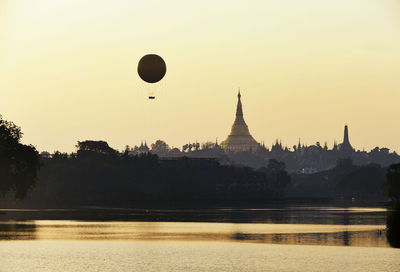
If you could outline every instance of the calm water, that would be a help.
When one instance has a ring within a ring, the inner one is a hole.
[[[226,208],[214,209],[176,210],[109,209],[91,208],[72,210],[0,210],[0,272],[13,271],[323,271],[400,271],[400,250],[389,247],[385,235],[386,210],[381,208],[361,207],[338,207],[289,206],[285,207],[270,207],[266,209],[236,209]]]

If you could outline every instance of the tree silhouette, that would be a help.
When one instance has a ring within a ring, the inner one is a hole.
[[[269,181],[276,189],[278,196],[282,197],[284,194],[284,190],[286,186],[290,183],[291,179],[286,170],[286,167],[284,162],[278,161],[275,159],[269,159],[267,167],[263,167],[258,170],[266,174],[266,176]]]
[[[395,204],[394,209],[391,213],[388,214],[387,221],[387,233],[386,233],[389,244],[393,247],[400,248],[400,202],[399,202]]]
[[[400,164],[391,164],[387,171],[386,178],[387,176],[387,181],[383,188],[384,190],[384,194],[391,198],[393,202],[399,202],[400,200]]]
[[[76,146],[78,149],[77,153],[79,157],[80,156],[84,155],[82,154],[94,153],[106,155],[116,155],[118,152],[109,146],[107,142],[103,141],[99,141],[88,140],[80,142],[80,140]]]
[[[162,140],[158,140],[153,144],[151,144],[151,152],[158,155],[167,155],[170,150],[170,148],[168,144]]]
[[[20,141],[22,134],[21,129],[12,122],[4,120],[0,114],[0,194],[4,195],[11,191],[14,193],[15,198],[21,199],[25,197],[27,193],[34,185],[37,177],[37,173],[40,167],[40,157],[34,146],[21,144]]]
[[[389,243],[392,247],[400,248],[400,164],[391,164],[387,170],[386,177],[386,182],[383,186],[383,194],[391,198],[394,206],[392,211],[388,214],[387,219],[387,231],[386,235]]]

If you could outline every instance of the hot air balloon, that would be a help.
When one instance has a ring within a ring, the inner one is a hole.
[[[143,56],[139,61],[137,70],[139,75],[142,80],[150,84],[154,84],[158,82],[165,76],[166,72],[166,65],[164,60],[159,56],[155,54],[150,54]],[[155,99],[155,95],[149,95],[149,99]]]

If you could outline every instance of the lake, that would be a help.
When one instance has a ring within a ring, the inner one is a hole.
[[[391,248],[386,240],[385,231],[386,209],[379,207],[277,205],[264,208],[234,208],[228,207],[193,209],[108,209],[97,207],[73,209],[2,209],[0,216],[0,272],[17,271],[323,271],[400,271],[400,250]]]

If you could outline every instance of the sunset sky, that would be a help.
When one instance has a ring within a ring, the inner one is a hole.
[[[214,1],[208,0],[194,1],[72,0],[0,0],[0,115],[22,127],[24,143],[35,145],[39,150],[72,152],[77,141],[86,139],[105,140],[113,147],[120,150],[126,145],[136,145],[145,139],[149,144],[161,138],[171,145],[179,147],[188,142],[223,141],[229,133],[234,119],[238,87],[241,91],[245,119],[254,138],[268,146],[278,138],[287,146],[295,145],[300,137],[305,144],[314,144],[318,141],[332,147],[334,140],[342,141],[344,124],[349,124],[350,140],[354,148],[369,150],[379,145],[400,152],[400,0],[326,0]],[[157,98],[153,101],[147,98],[149,87],[137,76],[137,64],[142,55],[156,53],[163,57],[167,65],[166,77],[151,89],[156,91]]]

